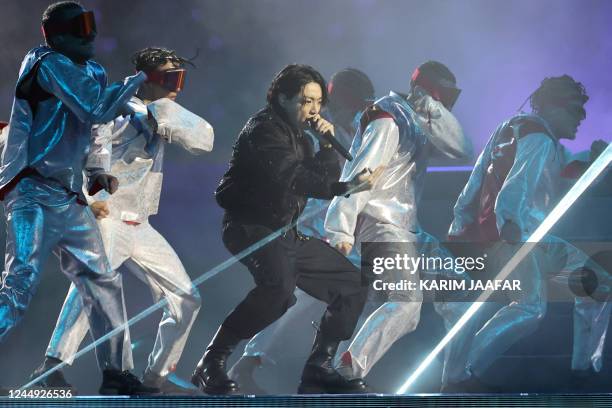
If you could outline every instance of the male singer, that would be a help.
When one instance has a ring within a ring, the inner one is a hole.
[[[306,123],[311,120],[319,133],[334,132],[334,126],[320,116],[320,110],[327,100],[326,83],[317,71],[307,65],[288,65],[276,75],[267,94],[268,106],[250,118],[238,137],[229,167],[216,192],[217,201],[225,210],[223,226],[223,241],[231,253],[237,254],[280,230],[280,235],[270,242],[256,249],[240,260],[248,267],[256,286],[223,322],[195,370],[192,381],[208,393],[235,393],[239,386],[226,375],[226,360],[241,340],[250,338],[279,318],[295,301],[294,291],[296,286],[329,305],[321,320],[312,351],[306,363],[298,393],[363,393],[367,388],[361,379],[347,380],[334,370],[332,362],[340,341],[351,336],[365,300],[366,292],[362,286],[360,272],[348,260],[323,241],[297,233],[295,222],[303,210],[308,197],[329,199],[337,195],[355,194],[371,188],[381,171],[377,169],[372,173],[364,169],[348,182],[338,182],[339,168],[335,151],[326,144],[314,155],[311,140],[302,131]]]

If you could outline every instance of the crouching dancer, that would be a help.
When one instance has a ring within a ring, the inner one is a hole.
[[[241,340],[250,338],[282,316],[295,302],[294,290],[296,286],[328,304],[302,375],[299,393],[363,393],[367,388],[361,379],[347,380],[334,370],[332,363],[340,341],[350,338],[365,302],[366,290],[361,284],[360,272],[345,257],[321,240],[304,236],[297,232],[295,224],[309,197],[326,199],[369,189],[382,171],[376,170],[372,173],[366,169],[348,182],[337,182],[340,171],[335,151],[327,145],[323,145],[317,154],[313,154],[313,144],[303,132],[304,125],[310,120],[319,132],[334,132],[333,125],[320,117],[319,112],[327,98],[325,82],[321,75],[311,67],[303,65],[289,65],[276,75],[268,91],[268,106],[250,118],[238,137],[229,167],[216,192],[217,201],[224,209],[223,240],[230,253],[237,254],[286,226],[279,236],[239,260],[247,266],[257,285],[222,323],[194,372],[192,381],[208,393],[228,394],[238,391],[238,385],[226,375],[226,360]]]

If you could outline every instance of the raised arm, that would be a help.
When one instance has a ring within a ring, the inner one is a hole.
[[[426,95],[420,102],[416,108],[419,124],[424,131],[427,132],[429,140],[435,148],[432,152],[433,157],[441,157],[459,160],[467,160],[473,158],[473,146],[470,138],[466,137],[460,124],[456,117],[439,102]]]
[[[162,98],[149,104],[147,107],[149,114],[154,118],[156,126],[156,132],[161,136],[169,143],[176,143],[180,145],[189,152],[195,154],[212,151],[214,140],[214,131],[212,126],[204,119],[184,108],[176,102],[166,98]]]
[[[125,78],[124,82],[116,82],[106,87],[105,79],[99,80],[88,74],[85,70],[90,69],[98,70],[99,78],[105,78],[102,68],[95,64],[85,67],[80,67],[65,56],[56,51],[45,56],[41,62],[37,74],[37,80],[42,89],[58,98],[84,123],[107,123],[116,117],[121,109],[135,93],[140,85],[145,81],[146,75],[141,72],[133,76]]]

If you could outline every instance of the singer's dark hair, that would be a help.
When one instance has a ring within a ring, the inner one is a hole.
[[[312,67],[308,65],[298,64],[292,64],[286,66],[279,72],[275,76],[267,92],[267,101],[269,105],[278,106],[278,94],[283,94],[289,99],[295,97],[302,89],[305,85],[311,82],[315,82],[320,85],[322,92],[322,104],[326,105],[328,98],[326,83],[322,75]]]
[[[530,104],[534,112],[539,112],[547,106],[563,106],[572,100],[580,100],[583,104],[587,102],[589,98],[584,87],[580,82],[576,81],[569,75],[564,75],[557,77],[547,77],[542,81],[540,87],[530,96]]]
[[[132,62],[137,70],[147,72],[156,70],[159,67],[169,62],[171,62],[178,67],[182,67],[188,64],[194,67],[194,64],[189,60],[180,56],[173,50],[160,47],[147,47],[135,53],[132,57]]]
[[[50,22],[60,22],[65,20],[64,13],[69,10],[76,9],[83,9],[83,6],[79,2],[75,1],[60,1],[51,4],[46,8],[42,15],[42,24],[44,25]]]

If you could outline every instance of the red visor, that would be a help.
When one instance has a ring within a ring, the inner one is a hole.
[[[8,122],[0,121],[0,131],[4,128],[8,126],[9,123]]]
[[[445,79],[435,80],[428,75],[422,72],[417,68],[412,75],[412,80],[413,84],[421,86],[432,98],[440,102],[450,111],[456,102],[461,91],[461,89],[457,88],[453,83]]]
[[[177,69],[173,69],[164,71],[156,71],[146,72],[148,78],[147,82],[155,83],[161,86],[170,91],[179,92],[183,89],[184,85],[186,70],[182,68]]]
[[[43,34],[46,39],[54,35],[61,34],[69,34],[75,36],[85,38],[97,34],[95,19],[93,11],[86,11],[69,20],[62,22],[57,22],[44,24],[42,27]]]

